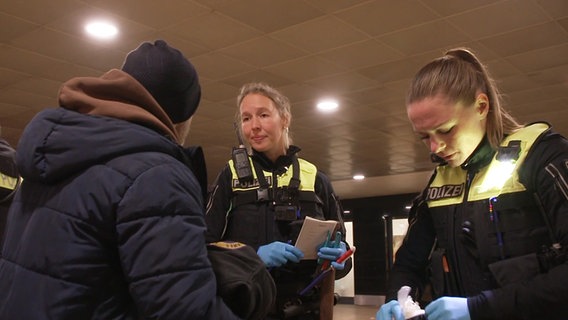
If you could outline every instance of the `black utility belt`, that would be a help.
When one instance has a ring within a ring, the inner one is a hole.
[[[323,204],[317,195],[312,191],[305,191],[299,190],[297,193],[296,198],[291,198],[290,201],[281,201],[283,197],[279,197],[281,200],[273,198],[272,194],[271,189],[261,188],[256,189],[244,191],[239,191],[233,192],[233,196],[232,201],[233,208],[237,207],[241,205],[249,204],[262,203],[272,203],[275,205],[286,205],[299,203],[297,206],[303,202],[310,203],[315,203],[321,205]]]

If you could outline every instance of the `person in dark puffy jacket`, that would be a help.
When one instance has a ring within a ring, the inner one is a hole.
[[[191,159],[189,154],[203,154],[186,152],[182,146],[188,133],[190,120],[200,101],[200,87],[195,69],[180,51],[159,40],[154,43],[146,42],[128,54],[121,70],[113,69],[99,77],[78,77],[65,82],[59,92],[59,108],[45,110],[36,115],[27,126],[18,144],[17,165],[24,180],[16,194],[10,209],[0,264],[0,319],[237,319],[216,293],[216,280],[206,251],[203,196],[200,184],[192,170],[204,170],[191,165],[203,159]]]

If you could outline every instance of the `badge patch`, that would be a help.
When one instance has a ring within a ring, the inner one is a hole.
[[[429,187],[428,192],[427,200],[436,200],[456,197],[461,195],[464,191],[464,184],[457,185],[446,185],[438,187]]]
[[[233,189],[238,188],[245,189],[252,188],[256,188],[260,186],[259,180],[255,178],[253,181],[247,182],[243,184],[237,179],[233,179],[232,181],[232,185]],[[266,179],[269,186],[272,186],[272,176],[267,176]]]

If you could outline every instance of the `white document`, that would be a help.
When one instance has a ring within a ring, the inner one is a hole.
[[[299,249],[304,253],[304,259],[317,259],[317,252],[318,246],[322,244],[326,240],[328,232],[332,238],[338,221],[332,220],[326,220],[326,221],[315,219],[307,216],[304,221],[295,245]]]

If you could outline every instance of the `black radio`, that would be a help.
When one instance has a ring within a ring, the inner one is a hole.
[[[249,159],[248,153],[243,144],[238,147],[233,148],[232,153],[232,158],[239,182],[242,184],[249,182],[253,180],[253,175],[251,165]]]
[[[253,177],[252,167],[249,160],[249,156],[244,144],[240,135],[237,130],[236,134],[239,142],[239,147],[234,147],[232,151],[232,158],[239,182],[242,184],[253,181],[254,175]],[[236,124],[234,124],[235,128],[236,130]]]

